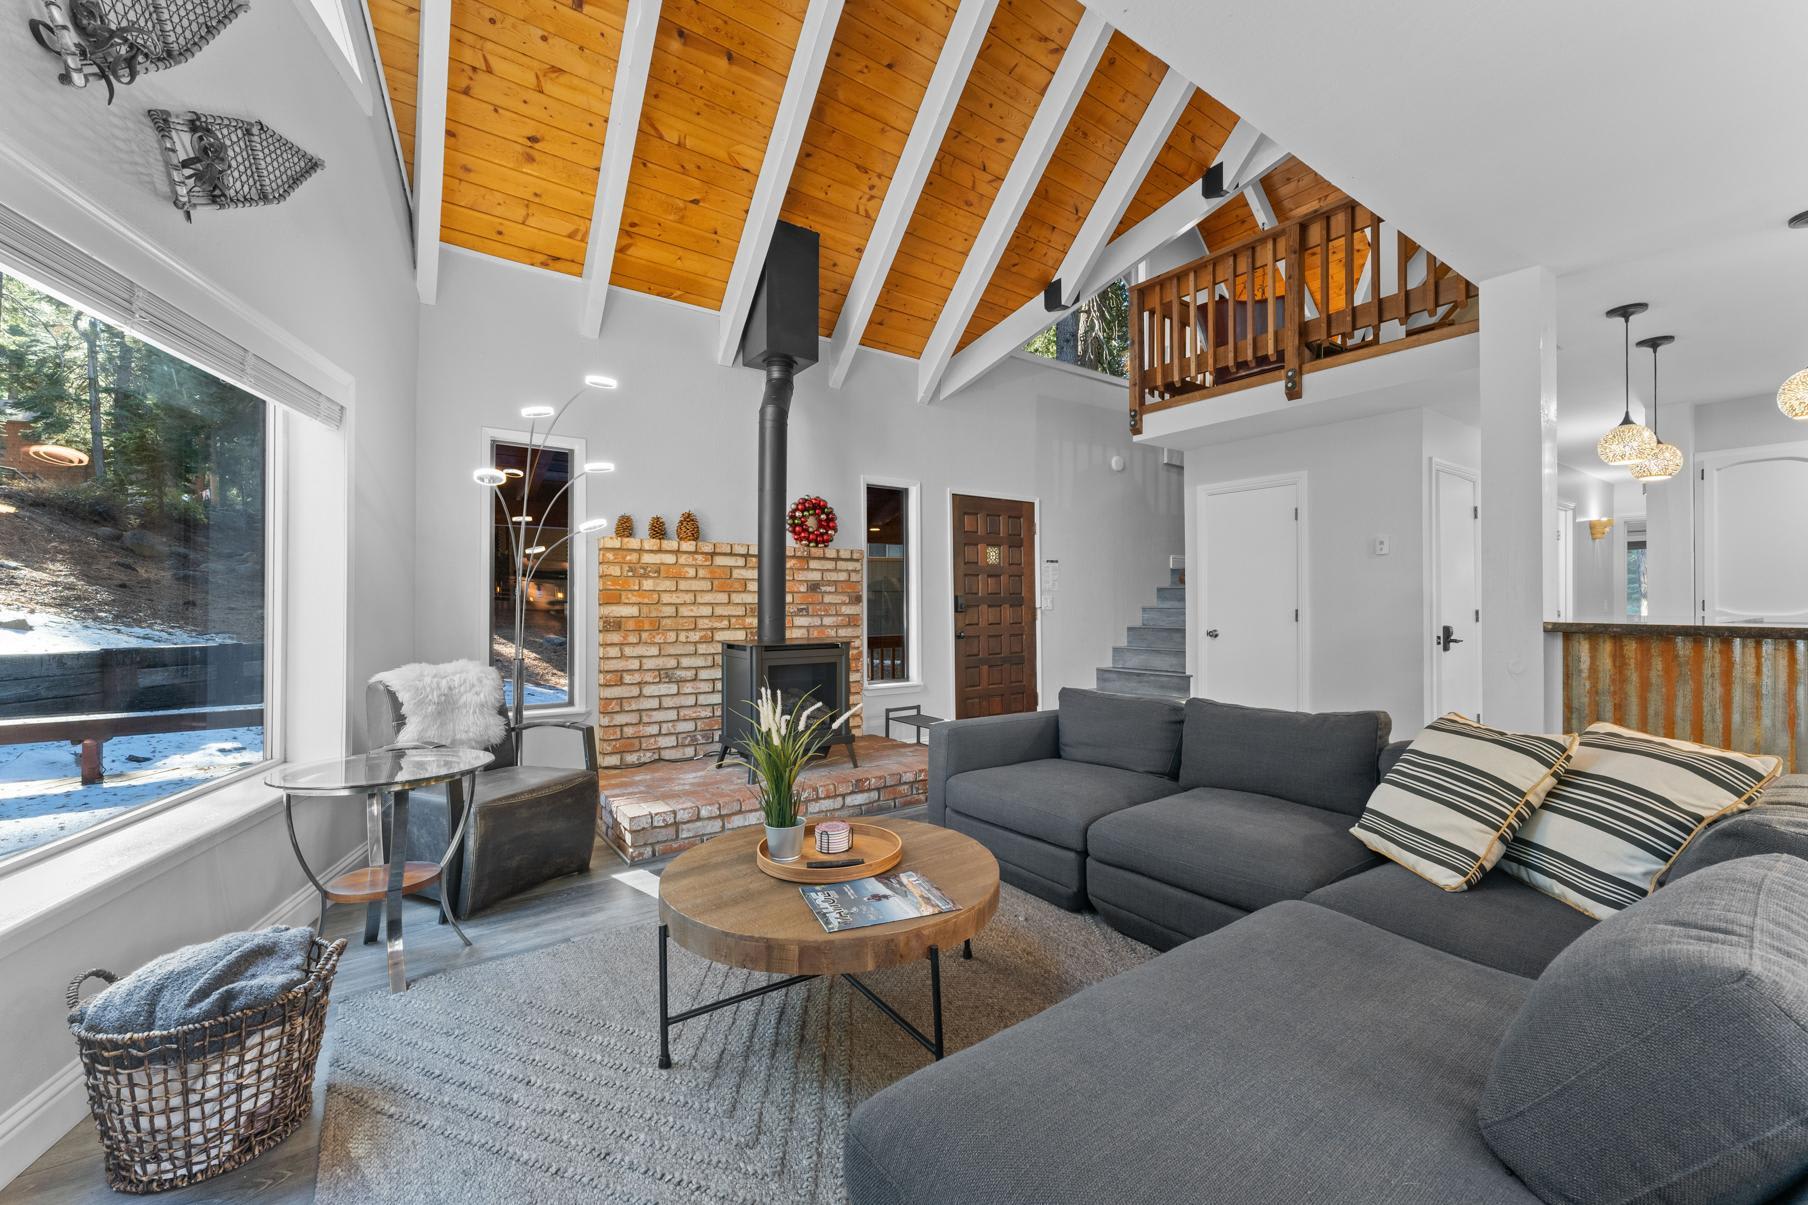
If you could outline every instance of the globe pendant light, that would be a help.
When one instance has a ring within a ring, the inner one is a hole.
[[[1684,460],[1683,452],[1679,447],[1659,441],[1651,458],[1630,466],[1631,475],[1636,479],[1647,482],[1668,480],[1681,470]],[[1653,382],[1650,406],[1653,434],[1656,438],[1658,402],[1657,381],[1657,351],[1676,340],[1672,335],[1660,335],[1639,340],[1637,346],[1650,349],[1653,357]]]
[[[1603,436],[1597,444],[1598,457],[1606,464],[1617,466],[1630,466],[1649,459],[1656,451],[1657,441],[1653,431],[1630,418],[1630,318],[1649,309],[1648,303],[1638,302],[1617,306],[1607,311],[1605,316],[1622,319],[1625,325],[1625,403],[1623,421]]]
[[[1793,419],[1808,421],[1808,367],[1788,377],[1777,392],[1777,404],[1782,413]],[[1808,210],[1792,216],[1787,224],[1791,230],[1808,229]]]

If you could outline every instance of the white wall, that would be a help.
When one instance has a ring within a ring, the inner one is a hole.
[[[1563,618],[1573,620],[1602,620],[1622,617],[1625,603],[1615,589],[1623,589],[1623,524],[1617,524],[1607,539],[1593,540],[1583,519],[1616,516],[1614,483],[1566,464],[1558,464],[1558,503],[1574,506],[1574,521],[1569,535],[1572,560],[1574,611]],[[1558,522],[1572,522],[1567,514],[1560,510]]]
[[[1695,444],[1693,452],[1705,452],[1803,441],[1808,438],[1808,422],[1791,419],[1779,410],[1774,393],[1693,407]],[[1667,426],[1664,433],[1666,439],[1671,438]]]
[[[578,337],[579,282],[477,256],[449,252],[444,258],[437,305],[423,312],[419,367],[419,585],[414,604],[420,654],[428,659],[478,655],[482,647],[481,545],[486,498],[469,477],[485,453],[481,429],[517,426],[522,404],[564,401],[586,372],[605,372],[621,381],[618,392],[592,394],[569,411],[559,431],[584,438],[588,456],[616,461],[616,473],[591,480],[587,510],[592,515],[632,514],[641,532],[650,516],[696,512],[706,540],[756,540],[756,417],[762,378],[755,369],[719,367],[711,357],[717,314],[616,289],[598,341]],[[843,390],[831,390],[820,367],[800,372],[791,413],[788,498],[811,492],[827,498],[843,517],[843,541],[857,541],[861,474],[921,482],[924,681],[920,689],[868,692],[869,730],[876,731],[882,708],[917,701],[933,714],[951,715],[953,626],[949,491],[1036,499],[1040,506],[1038,556],[1061,561],[1061,587],[1041,619],[1041,704],[1050,708],[1061,685],[1087,685],[1166,578],[1166,557],[1182,550],[1180,474],[1161,465],[1159,451],[1132,446],[1122,385],[1024,360],[1012,360],[953,398],[924,407],[914,403],[914,362],[864,349]],[[595,675],[594,621],[579,624],[578,672]],[[1109,469],[1113,454],[1128,462],[1122,474]]]
[[[1205,555],[1197,543],[1196,496],[1201,485],[1301,471],[1306,474],[1304,517],[1306,579],[1302,621],[1307,624],[1308,663],[1306,707],[1318,711],[1383,708],[1392,715],[1397,736],[1410,737],[1425,719],[1425,513],[1429,457],[1474,468],[1479,454],[1476,429],[1436,413],[1413,409],[1188,450],[1185,471],[1190,533],[1188,557],[1197,562]],[[1199,666],[1198,633],[1188,628],[1189,666]],[[1372,545],[1377,536],[1389,537],[1390,554],[1377,556]],[[1211,696],[1211,684],[1195,677],[1194,693]]]
[[[295,4],[257,4],[189,65],[140,79],[109,108],[99,87],[78,91],[56,84],[57,61],[24,35],[25,5],[8,8],[9,33],[0,46],[0,199],[349,405],[348,426],[337,434],[301,422],[289,444],[292,648],[284,667],[290,753],[318,756],[343,749],[363,676],[412,653],[416,303],[412,296],[407,213],[381,102],[368,115],[344,84]],[[60,1006],[63,986],[75,971],[98,964],[123,972],[176,945],[273,918],[304,920],[312,910],[271,793],[252,782],[76,847],[66,856],[0,875],[0,1170],[6,1182],[85,1113]],[[327,168],[278,208],[198,214],[190,226],[170,204],[148,106],[257,116],[326,160]],[[331,863],[360,843],[362,826],[352,809],[324,805],[300,818],[300,837],[317,865]]]

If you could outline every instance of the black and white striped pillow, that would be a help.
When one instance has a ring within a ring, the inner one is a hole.
[[[1575,736],[1519,734],[1487,727],[1451,712],[1424,728],[1374,791],[1352,833],[1367,847],[1448,891],[1470,888],[1500,859],[1505,844],[1540,804],[1575,747]]]
[[[1583,732],[1575,757],[1541,808],[1509,843],[1502,862],[1503,871],[1599,920],[1649,895],[1662,873],[1696,835],[1718,816],[1752,805],[1780,768],[1780,759],[1767,755],[1748,755],[1642,733],[1601,722]]]

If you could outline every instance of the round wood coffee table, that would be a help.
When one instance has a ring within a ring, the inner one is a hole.
[[[719,836],[680,855],[661,875],[659,898],[659,955],[660,1068],[670,1068],[669,1029],[681,1022],[825,975],[841,975],[937,1059],[944,1056],[939,952],[959,944],[970,959],[970,941],[995,913],[999,898],[999,866],[990,852],[971,838],[938,826],[902,819],[868,820],[897,832],[904,842],[902,862],[889,873],[915,870],[960,907],[952,912],[831,933],[824,930],[796,884],[775,879],[758,870],[754,851],[764,832],[756,825]],[[668,1004],[668,939],[713,962],[790,977],[672,1014]],[[930,966],[934,1035],[924,1035],[856,977],[857,973],[901,965],[926,956]]]

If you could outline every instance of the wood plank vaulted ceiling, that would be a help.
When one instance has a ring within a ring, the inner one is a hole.
[[[452,0],[440,238],[445,243],[553,272],[582,274],[628,0]],[[616,287],[720,309],[808,7],[808,0],[664,0],[660,9],[610,280]],[[863,334],[862,344],[912,357],[921,355],[1085,11],[1076,0],[999,0]],[[820,232],[823,336],[833,331],[957,12],[952,0],[845,0],[779,216]],[[1058,268],[1157,91],[1167,67],[1150,52],[1115,32],[1103,52],[956,346],[963,347],[1041,293]],[[1201,89],[1195,89],[1116,227],[1119,235],[1196,182],[1219,154],[1239,118]],[[420,0],[368,0],[405,164],[413,177],[421,22]],[[1267,176],[1268,196],[1282,222],[1345,196],[1309,168],[1289,158]],[[1249,205],[1223,206],[1199,226],[1208,246],[1220,249],[1257,231]]]

